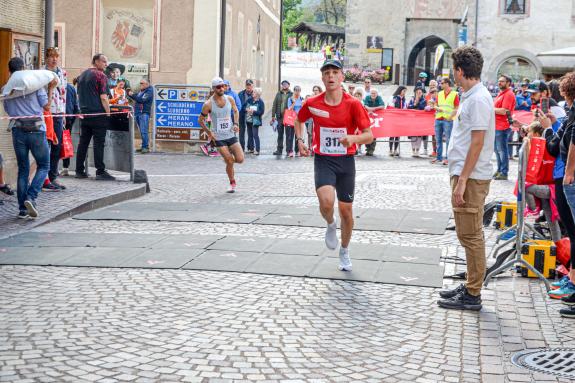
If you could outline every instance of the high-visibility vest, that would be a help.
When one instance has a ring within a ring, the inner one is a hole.
[[[438,108],[442,109],[444,112],[436,112],[435,117],[437,119],[443,118],[445,120],[453,120],[451,115],[455,108],[455,99],[458,93],[454,90],[452,90],[446,98],[445,96],[445,92],[441,90],[438,94],[437,103]]]

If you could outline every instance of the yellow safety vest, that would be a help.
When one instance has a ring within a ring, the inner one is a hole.
[[[435,117],[437,119],[443,118],[445,120],[452,120],[451,115],[455,108],[454,104],[457,93],[455,90],[451,90],[451,91],[447,97],[445,97],[445,91],[440,91],[438,95],[438,107],[444,111],[442,112],[436,112]]]

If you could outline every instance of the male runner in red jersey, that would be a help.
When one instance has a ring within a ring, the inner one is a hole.
[[[341,221],[341,241],[339,270],[351,272],[352,266],[348,248],[351,238],[354,223],[352,208],[355,185],[355,159],[356,145],[368,144],[373,141],[368,113],[359,101],[352,96],[342,91],[342,84],[344,77],[342,63],[337,60],[326,60],[321,68],[322,78],[326,91],[305,101],[295,123],[296,139],[300,149],[300,155],[309,156],[309,150],[303,142],[305,124],[301,123],[313,118],[313,141],[315,185],[320,207],[320,211],[327,224],[325,239],[326,245],[331,250],[337,249],[337,225],[334,214],[335,197],[337,193],[339,213]],[[361,134],[355,134],[356,130]]]

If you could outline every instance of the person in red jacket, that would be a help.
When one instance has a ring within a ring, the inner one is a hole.
[[[508,115],[512,115],[515,109],[516,103],[516,98],[511,88],[512,81],[510,77],[503,75],[498,79],[498,84],[500,91],[494,101],[495,114],[496,120],[495,152],[497,159],[497,171],[494,175],[494,180],[507,180],[509,168],[509,154],[508,145],[509,137],[512,131],[510,127],[511,124]]]

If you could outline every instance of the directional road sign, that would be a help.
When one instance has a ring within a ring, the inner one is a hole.
[[[200,132],[201,128],[198,121],[202,106],[209,96],[210,87],[197,85],[178,85],[160,84],[155,86],[155,94],[154,105],[155,115],[154,122],[155,140],[162,140],[179,141],[202,140],[207,140],[207,134]]]

